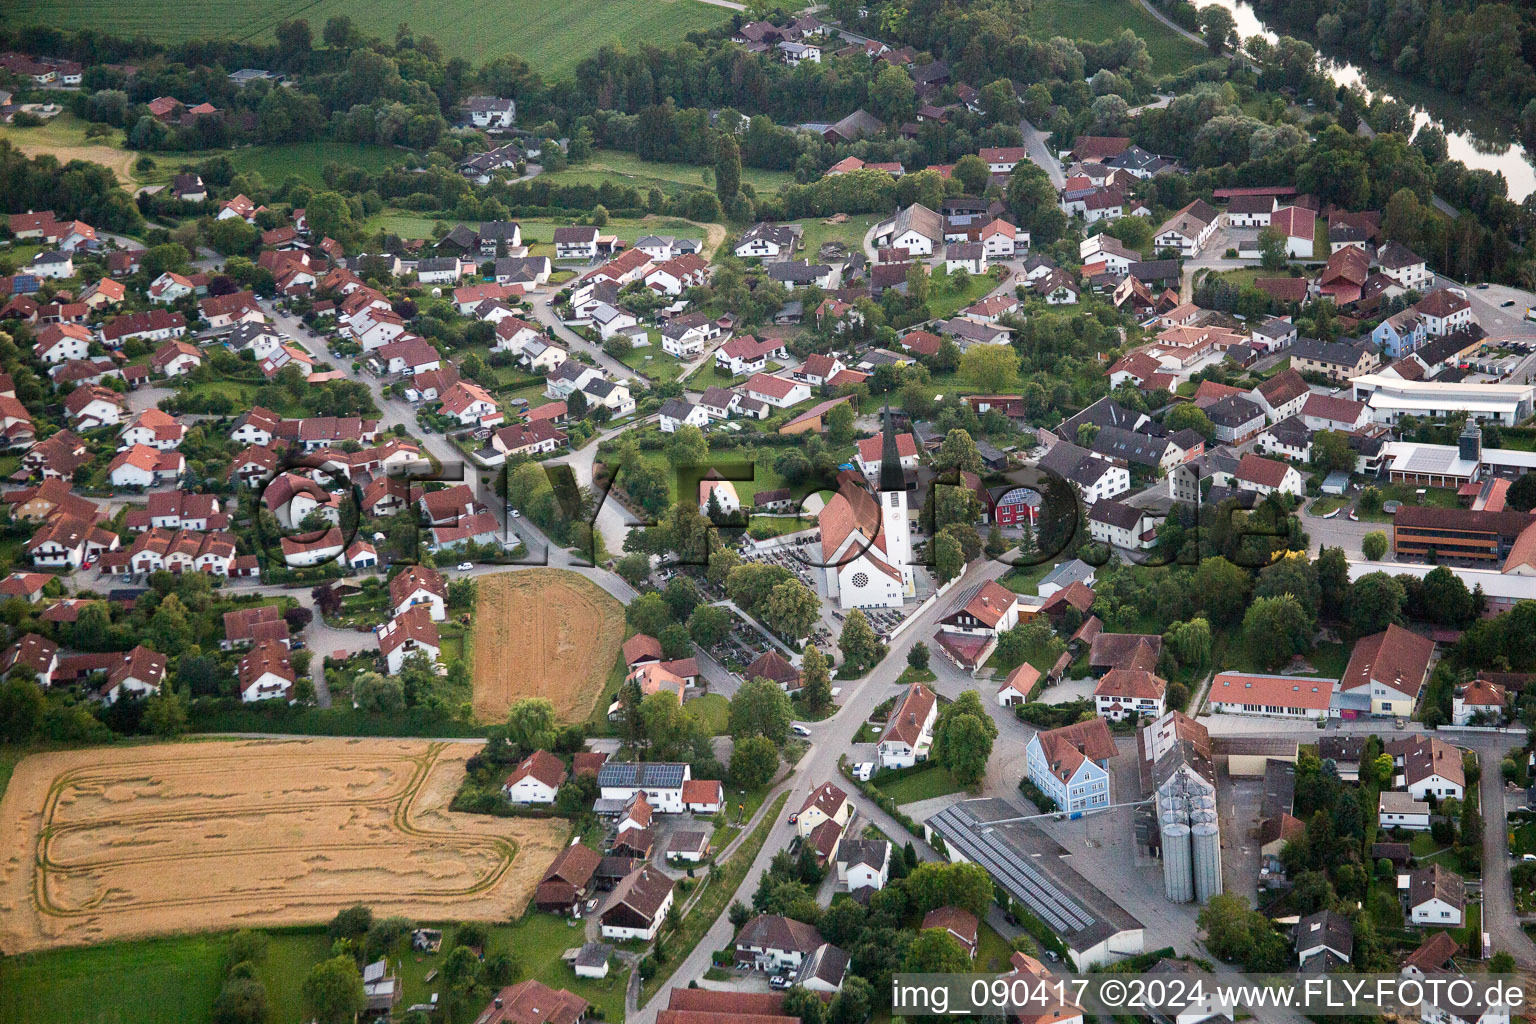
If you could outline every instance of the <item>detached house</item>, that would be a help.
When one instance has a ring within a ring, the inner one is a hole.
[[[567,774],[565,767],[559,759],[547,751],[537,750],[517,765],[504,781],[502,792],[509,802],[519,804],[552,804],[556,799],[560,786]]]
[[[1169,218],[1155,233],[1154,246],[1158,249],[1174,249],[1182,258],[1192,258],[1199,255],[1217,227],[1220,215],[1211,205],[1203,200],[1195,200]]]
[[[1117,747],[1103,717],[1037,733],[1029,742],[1026,751],[1028,777],[1043,793],[1054,801],[1058,809],[1073,815],[1107,806],[1110,800],[1108,760],[1117,754]]]
[[[932,730],[937,714],[937,701],[933,692],[921,684],[912,684],[898,703],[877,746],[879,763],[886,768],[908,767],[927,758],[932,744]]]
[[[650,867],[641,867],[624,878],[618,885],[600,919],[601,934],[603,938],[653,940],[674,900],[673,880]]]
[[[391,674],[399,674],[407,656],[419,652],[425,654],[429,662],[437,663],[441,649],[438,633],[427,609],[415,607],[397,615],[376,634],[377,642]]]
[[[447,588],[445,580],[437,570],[421,565],[411,565],[393,577],[389,583],[390,606],[396,616],[403,614],[413,608],[425,608],[432,621],[443,621],[446,617]]]

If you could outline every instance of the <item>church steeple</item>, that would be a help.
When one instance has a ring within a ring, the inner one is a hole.
[[[883,444],[879,480],[879,488],[881,492],[896,491],[906,491],[905,475],[901,466],[891,411],[887,405],[884,410]]]

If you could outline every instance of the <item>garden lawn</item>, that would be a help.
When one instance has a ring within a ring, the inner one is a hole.
[[[804,256],[814,261],[822,244],[831,241],[841,242],[851,251],[861,251],[863,239],[871,227],[882,219],[877,215],[854,215],[839,223],[833,224],[824,219],[814,218],[800,221],[803,230]]]
[[[953,281],[941,284],[938,278],[931,285],[927,305],[931,318],[946,318],[979,300],[995,289],[999,283],[990,274],[978,275],[968,274],[963,286],[956,287]]]
[[[1516,855],[1522,855],[1528,853],[1536,853],[1536,821],[1528,821],[1519,825],[1512,830],[1513,840],[1511,847],[1511,852]],[[0,774],[5,771],[3,751],[0,751]],[[2,793],[4,787],[0,787]]]
[[[1047,560],[1038,565],[1017,567],[1009,570],[999,581],[1004,587],[1018,594],[1037,595],[1039,582],[1058,566],[1056,562]]]
[[[566,169],[546,176],[552,183],[600,185],[604,180],[644,188],[659,187],[665,192],[673,193],[688,188],[714,188],[712,169],[688,164],[646,161],[629,152],[605,149],[596,151],[589,162],[569,165]],[[741,177],[742,183],[749,183],[760,193],[774,192],[783,185],[795,182],[794,175],[786,171],[772,171],[743,167]]]
[[[702,725],[707,735],[723,735],[728,731],[729,701],[724,695],[710,693],[700,696],[688,701],[684,706],[684,710]]]
[[[237,172],[259,172],[270,186],[276,187],[290,176],[295,176],[316,187],[324,186],[323,169],[326,163],[336,163],[377,173],[406,159],[405,151],[388,146],[368,145],[330,141],[318,141],[284,145],[247,147],[229,151],[228,155],[234,164]],[[195,161],[202,158],[201,154],[187,154]]]
[[[1040,40],[1056,36],[1102,42],[1116,37],[1128,27],[1145,41],[1155,74],[1176,72],[1211,58],[1206,49],[1191,42],[1157,20],[1134,0],[1042,0],[1034,6],[1028,21],[1031,35]]]
[[[651,345],[632,348],[621,357],[620,361],[636,372],[659,383],[666,383],[676,379],[683,370],[682,363],[674,356],[664,351],[660,344],[660,333],[653,330],[651,334]]]
[[[961,791],[963,787],[955,781],[947,770],[935,763],[926,768],[883,783],[878,775],[872,780],[876,787],[889,796],[899,805],[912,803]]]
[[[1458,507],[1457,491],[1453,488],[1425,488],[1425,493],[1421,496],[1416,492],[1420,489],[1410,484],[1386,484],[1377,486],[1383,502],[1395,500],[1405,505],[1446,508]],[[1386,523],[1392,522],[1393,517],[1384,511],[1368,512],[1362,509],[1359,514],[1362,520],[1371,522]]]
[[[485,17],[485,8],[459,0],[433,4],[420,0],[315,0],[280,0],[259,4],[225,0],[211,0],[198,6],[196,18],[162,0],[18,0],[8,5],[7,22],[14,26],[36,25],[62,29],[88,29],[125,38],[143,35],[157,42],[228,38],[241,42],[269,43],[278,22],[303,16],[317,34],[329,17],[348,15],[365,34],[393,35],[393,27],[406,22],[417,34],[434,37],[448,57],[462,57],[477,65],[503,54],[517,54],[548,78],[568,77],[577,63],[607,44],[637,45],[639,41],[658,46],[681,40],[688,32],[708,30],[728,20],[730,11],[690,0],[574,0],[557,4],[528,0],[507,0],[495,8],[495,17]]]

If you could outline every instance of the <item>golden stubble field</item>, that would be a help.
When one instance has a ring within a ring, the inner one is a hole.
[[[44,753],[20,762],[0,804],[0,951],[9,953],[163,933],[322,922],[344,907],[365,902],[379,914],[402,914],[421,920],[503,920],[520,915],[539,879],[565,841],[569,827],[558,820],[487,818],[446,810],[477,744],[367,739],[293,739],[187,743]]]
[[[528,697],[548,698],[562,722],[584,721],[590,716],[624,639],[624,608],[617,600],[580,574],[558,569],[537,569],[484,576],[479,578],[474,623],[473,709],[480,721],[501,721],[514,701]]]

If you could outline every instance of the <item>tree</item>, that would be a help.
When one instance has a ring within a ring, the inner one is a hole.
[[[11,743],[25,743],[35,736],[42,722],[46,705],[46,699],[40,687],[32,679],[22,678],[18,673],[0,683],[0,740]]]
[[[820,616],[820,603],[814,592],[797,579],[790,579],[773,587],[759,609],[759,615],[763,623],[783,637],[796,640],[807,636]]]
[[[1199,10],[1199,17],[1202,34],[1212,52],[1218,53],[1225,49],[1233,48],[1237,37],[1235,20],[1230,12],[1216,4],[1211,4]]]
[[[1469,623],[1473,615],[1473,598],[1462,579],[1445,566],[1436,566],[1423,579],[1423,605],[1427,617],[1443,625],[1462,627]]]
[[[1355,636],[1360,637],[1382,631],[1390,624],[1402,622],[1406,596],[1402,583],[1395,577],[1383,572],[1374,572],[1361,577],[1350,587],[1349,618]]]
[[[1321,595],[1316,569],[1303,553],[1294,552],[1261,570],[1253,592],[1255,597],[1271,597],[1286,594],[1294,595],[1307,615],[1309,626],[1315,626]]]
[[[802,685],[800,692],[800,699],[811,713],[820,714],[830,708],[833,700],[828,659],[817,646],[812,645],[807,647],[801,667]]]
[[[145,706],[144,722],[152,734],[163,738],[176,736],[186,732],[188,727],[187,705],[184,698],[169,688],[164,688],[147,699]]]
[[[342,955],[321,962],[312,969],[300,987],[306,1005],[320,1024],[347,1024],[367,1006],[361,977],[352,956]]]
[[[919,641],[910,648],[907,657],[908,666],[919,671],[925,670],[929,667],[930,659],[930,651],[925,642]]]
[[[962,973],[973,971],[974,966],[968,953],[947,930],[935,927],[924,930],[911,942],[902,965],[905,972]]]
[[[1362,552],[1368,561],[1380,561],[1384,556],[1388,547],[1388,541],[1384,531],[1372,531],[1364,536],[1362,540]]]
[[[874,991],[871,983],[861,976],[850,974],[845,978],[841,989],[833,998],[827,1009],[826,1024],[863,1024],[868,1018],[872,1008]],[[1512,968],[1505,973],[1514,972]]]
[[[1036,248],[1055,242],[1067,228],[1067,217],[1060,208],[1057,192],[1046,171],[1031,161],[1023,160],[1016,165],[1009,178],[1004,199],[1014,215],[1017,224],[1031,232],[1032,243]]]
[[[941,711],[936,720],[933,732],[932,758],[949,771],[956,781],[967,787],[974,787],[983,777],[997,732],[997,726],[982,705],[977,691],[972,690],[964,692]]]
[[[844,668],[848,674],[858,674],[872,666],[881,655],[881,645],[863,612],[857,609],[848,614],[837,645],[844,655]]]
[[[788,697],[777,683],[759,678],[745,681],[730,700],[728,727],[733,738],[739,741],[752,736],[764,736],[777,745],[787,742],[793,717],[792,708]]]
[[[1245,640],[1253,657],[1270,669],[1279,667],[1293,655],[1307,649],[1311,631],[1308,615],[1294,596],[1288,593],[1270,597],[1261,597],[1254,600],[1245,614],[1243,624]]]
[[[964,862],[956,863],[924,862],[914,868],[905,881],[905,889],[910,899],[912,911],[920,915],[939,907],[952,906],[965,910],[981,918],[985,918],[987,907],[993,902],[993,884],[985,869],[975,864]]]
[[[966,194],[979,197],[984,193],[989,182],[990,172],[985,162],[977,154],[967,154],[956,161],[950,176],[959,181]]]
[[[225,983],[212,1005],[211,1018],[214,1024],[266,1024],[270,1017],[270,1008],[265,987],[259,980],[252,978],[230,978]]]
[[[1200,434],[1208,441],[1214,437],[1215,429],[1214,425],[1205,411],[1192,403],[1181,403],[1174,406],[1164,417],[1164,424],[1170,431],[1175,432],[1190,428]]]
[[[702,604],[695,607],[688,619],[688,629],[693,641],[701,647],[708,648],[723,641],[729,633],[732,623],[732,616],[727,608]]]
[[[631,552],[618,559],[615,566],[616,573],[633,587],[638,587],[640,583],[649,576],[651,568],[650,556],[642,552]]]
[[[1020,358],[1011,346],[1001,345],[974,345],[961,356],[959,371],[961,377],[978,390],[987,393],[998,393],[1012,391],[1017,385]]]
[[[333,918],[328,927],[328,935],[332,940],[341,939],[360,940],[374,923],[371,909],[365,905],[358,904],[338,912]]]
[[[950,470],[958,470],[980,475],[985,469],[978,449],[969,432],[961,428],[955,428],[948,431],[933,459],[934,468],[938,473]]]
[[[1350,448],[1347,435],[1341,432],[1323,429],[1312,436],[1311,461],[1318,471],[1325,474],[1335,471],[1349,472],[1353,470],[1356,460],[1355,452]]]
[[[1530,511],[1536,507],[1536,472],[1527,472],[1511,484],[1506,495],[1507,504],[1520,511]],[[1536,105],[1536,99],[1531,102]]]
[[[515,702],[509,710],[506,725],[508,742],[524,756],[536,750],[551,750],[555,745],[558,731],[553,703],[544,698],[525,698]]]
[[[723,208],[735,199],[739,191],[741,179],[741,168],[740,149],[734,137],[729,132],[721,132],[716,137],[714,147],[714,169],[716,194]]]
[[[683,424],[675,430],[667,444],[667,455],[669,463],[674,467],[702,465],[706,461],[708,453],[708,443],[700,429],[690,424]]]
[[[779,763],[778,746],[766,736],[752,736],[735,742],[730,761],[730,776],[735,784],[749,790],[766,785],[777,771]]]
[[[650,592],[642,595],[631,602],[627,609],[627,618],[638,632],[651,636],[657,636],[672,619],[672,612],[660,593]]]
[[[1496,975],[1507,975],[1514,974],[1516,967],[1516,962],[1512,954],[1506,951],[1500,951],[1492,955],[1489,961],[1489,973]],[[1536,105],[1536,99],[1531,102]]]
[[[353,682],[353,699],[361,710],[386,713],[402,711],[405,707],[404,685],[400,679],[369,671],[360,673]]]
[[[690,635],[686,626],[681,623],[674,622],[663,629],[658,637],[662,650],[663,657],[669,660],[675,660],[692,656],[692,645]]]
[[[853,435],[855,418],[854,408],[852,402],[843,402],[833,407],[827,414],[827,428],[830,442],[835,446],[846,445]]]
[[[1202,560],[1195,573],[1194,590],[1203,609],[1209,612],[1214,620],[1223,623],[1236,621],[1246,606],[1251,580],[1246,572],[1224,558],[1213,556]]]
[[[1195,667],[1207,665],[1211,659],[1212,640],[1209,622],[1203,618],[1196,617],[1186,622],[1173,623],[1164,635],[1165,642],[1182,665]]]
[[[1285,265],[1288,257],[1287,238],[1275,228],[1266,226],[1260,232],[1258,239],[1261,266],[1266,270],[1278,270]],[[1216,10],[1225,15],[1225,11],[1213,4],[1207,9]]]
[[[960,574],[966,564],[959,541],[949,532],[941,532],[933,541],[935,571],[941,580],[947,582]]]

